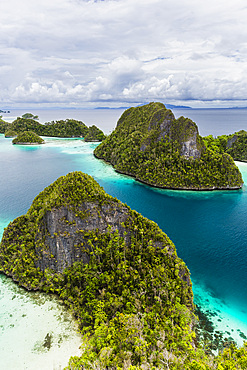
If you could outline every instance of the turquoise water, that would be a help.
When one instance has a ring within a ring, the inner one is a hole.
[[[247,191],[246,187],[239,191],[213,192],[187,192],[152,189],[114,171],[112,167],[95,158],[92,153],[96,144],[85,143],[78,139],[46,139],[46,145],[33,147],[11,146],[11,139],[6,139],[0,134],[0,234],[11,219],[26,212],[35,196],[58,177],[72,171],[80,170],[93,176],[108,193],[116,197],[147,217],[155,221],[165,231],[175,244],[179,256],[184,259],[191,272],[195,302],[200,305],[201,309],[210,315],[216,330],[222,330],[227,336],[231,335],[240,345],[243,341],[243,332],[247,337],[247,313],[246,309],[247,295],[246,281],[247,275],[247,267],[245,260],[247,241],[246,235],[247,199]],[[30,295],[21,289],[18,294],[14,293],[16,286],[9,280],[2,276],[1,281],[1,299],[5,308],[5,313],[0,312],[0,324],[2,329],[1,344],[4,349],[0,357],[0,365],[4,368],[14,351],[20,356],[22,365],[17,369],[54,369],[59,366],[56,362],[60,359],[58,341],[54,339],[54,345],[48,352],[34,351],[44,339],[45,333],[38,338],[34,339],[35,334],[31,330],[28,336],[32,343],[27,348],[21,345],[21,340],[14,346],[10,339],[16,337],[21,338],[27,322],[17,319],[23,315],[21,302],[26,301],[29,320],[37,328],[42,327],[42,319],[39,323],[31,313],[35,311],[37,305]],[[46,333],[60,327],[60,322],[55,319],[60,315],[55,315],[45,331]],[[15,307],[11,312],[11,318],[6,313],[13,303],[13,295],[17,295],[14,300],[19,308],[15,319]],[[247,164],[239,164],[240,168],[247,184]],[[78,351],[78,337],[75,329],[70,337],[74,338],[74,348]],[[34,365],[39,357],[40,368]],[[44,307],[43,312],[49,313],[50,310]],[[68,359],[68,355],[63,357],[65,364]],[[54,334],[54,338],[59,338],[59,334]],[[54,304],[60,311],[61,306]],[[13,327],[9,328],[14,320]]]
[[[61,302],[44,294],[27,292],[16,285],[10,279],[0,274],[0,368],[4,370],[30,370],[56,370],[61,369],[66,366],[71,355],[80,355],[81,338],[77,332],[76,324],[69,313],[65,309]]]

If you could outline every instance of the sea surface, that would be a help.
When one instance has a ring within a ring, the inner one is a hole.
[[[106,191],[157,223],[168,235],[176,245],[178,255],[185,261],[191,272],[195,302],[211,320],[215,330],[221,331],[225,337],[232,337],[240,346],[247,335],[247,265],[246,261],[247,239],[247,187],[237,191],[193,192],[154,189],[137,182],[132,178],[116,173],[111,166],[93,157],[93,150],[97,144],[85,143],[79,139],[46,138],[46,144],[39,146],[13,146],[10,139],[6,139],[0,134],[0,235],[11,220],[27,211],[36,195],[60,176],[72,171],[79,170],[92,175]],[[70,356],[80,353],[80,339],[74,319],[68,314],[59,300],[43,294],[26,292],[3,275],[0,275],[0,369],[20,370],[25,369],[60,369],[66,366]],[[215,110],[177,110],[173,109],[176,116],[184,115],[191,118],[198,124],[201,135],[230,133],[247,128],[247,110]],[[64,109],[56,116],[54,110],[30,111],[46,121],[70,118],[80,119],[88,125],[101,123],[101,128],[108,133],[115,127],[117,121],[123,110],[68,110]],[[237,162],[245,181],[247,185],[247,164]],[[4,119],[11,116],[11,120],[30,110],[3,115]]]
[[[10,110],[10,113],[1,113],[5,121],[10,122],[28,112],[39,116],[39,122],[42,123],[64,119],[71,118],[83,121],[88,126],[95,125],[102,129],[107,135],[115,128],[117,120],[118,120],[125,109],[72,109],[14,109]],[[188,109],[174,108],[172,110],[176,118],[182,116],[190,118],[198,125],[200,135],[205,136],[213,134],[214,136],[233,133],[242,129],[247,130],[247,109]]]

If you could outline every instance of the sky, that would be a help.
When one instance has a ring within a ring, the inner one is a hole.
[[[90,0],[1,0],[0,8],[0,108],[23,107],[128,107],[155,101],[159,101],[166,104],[185,105],[197,108],[247,106],[247,4],[245,0]]]

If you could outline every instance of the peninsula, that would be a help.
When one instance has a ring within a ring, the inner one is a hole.
[[[190,190],[240,189],[243,184],[242,176],[230,155],[225,153],[219,153],[208,149],[199,133],[196,125],[192,120],[182,117],[175,119],[174,114],[161,103],[151,103],[146,105],[126,110],[120,118],[115,129],[94,151],[95,156],[112,164],[117,171],[134,177],[138,180],[149,185],[162,188]]]

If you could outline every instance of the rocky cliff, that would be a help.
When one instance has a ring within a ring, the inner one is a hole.
[[[193,297],[189,272],[183,261],[177,257],[175,246],[158,225],[132,210],[125,204],[105,193],[93,178],[80,172],[75,172],[62,177],[49,186],[36,197],[26,215],[18,217],[5,229],[0,246],[0,270],[28,289],[41,289],[48,292],[56,292],[75,314],[84,333],[88,333],[85,358],[80,359],[80,366],[89,369],[94,358],[103,366],[124,368],[126,361],[133,366],[149,361],[151,367],[163,358],[159,349],[161,345],[174,351],[172,343],[176,344],[178,351],[184,350],[184,343],[192,349],[192,323]],[[142,347],[145,353],[140,357],[138,352]],[[96,339],[97,345],[92,344]]]
[[[151,103],[144,106],[129,109],[123,113],[118,122],[116,128],[108,138],[94,150],[95,156],[110,163],[120,172],[133,176],[137,179],[150,185],[164,188],[197,190],[230,189],[237,189],[241,187],[243,182],[241,175],[230,156],[226,154],[213,153],[207,149],[199,134],[197,126],[192,120],[182,117],[175,119],[173,113],[160,103]]]
[[[233,134],[225,135],[221,135],[217,137],[214,137],[211,135],[203,138],[205,145],[211,150],[217,153],[226,153],[230,155],[235,161],[240,161],[247,162],[247,133],[244,129],[239,131]]]
[[[130,233],[121,225],[127,220],[129,211],[128,208],[114,202],[100,205],[97,201],[92,203],[85,201],[77,207],[76,211],[64,206],[47,211],[44,215],[35,239],[36,243],[35,251],[38,257],[36,265],[43,271],[48,268],[60,273],[67,267],[71,266],[74,262],[78,261],[89,262],[89,256],[85,250],[92,250],[91,241],[88,234],[94,231],[101,234],[106,233],[110,226],[112,233],[118,231],[119,235],[124,238],[125,242],[130,243]]]
[[[29,268],[28,263],[32,261],[25,261],[26,253],[32,252],[32,259],[38,272],[44,272],[49,268],[55,273],[61,273],[76,262],[89,263],[90,253],[100,246],[101,238],[107,236],[111,240],[117,234],[126,248],[130,248],[131,243],[139,243],[141,238],[143,247],[151,243],[153,247],[162,252],[173,265],[176,260],[182,285],[185,281],[188,287],[191,285],[188,272],[181,260],[177,258],[175,247],[168,237],[163,233],[155,223],[145,218],[118,200],[105,193],[92,177],[79,172],[74,172],[60,178],[48,187],[36,197],[26,215],[18,217],[5,229],[0,248],[0,271],[6,273],[28,288],[32,286],[32,281],[25,280],[26,275]],[[37,287],[42,285],[40,280]]]

